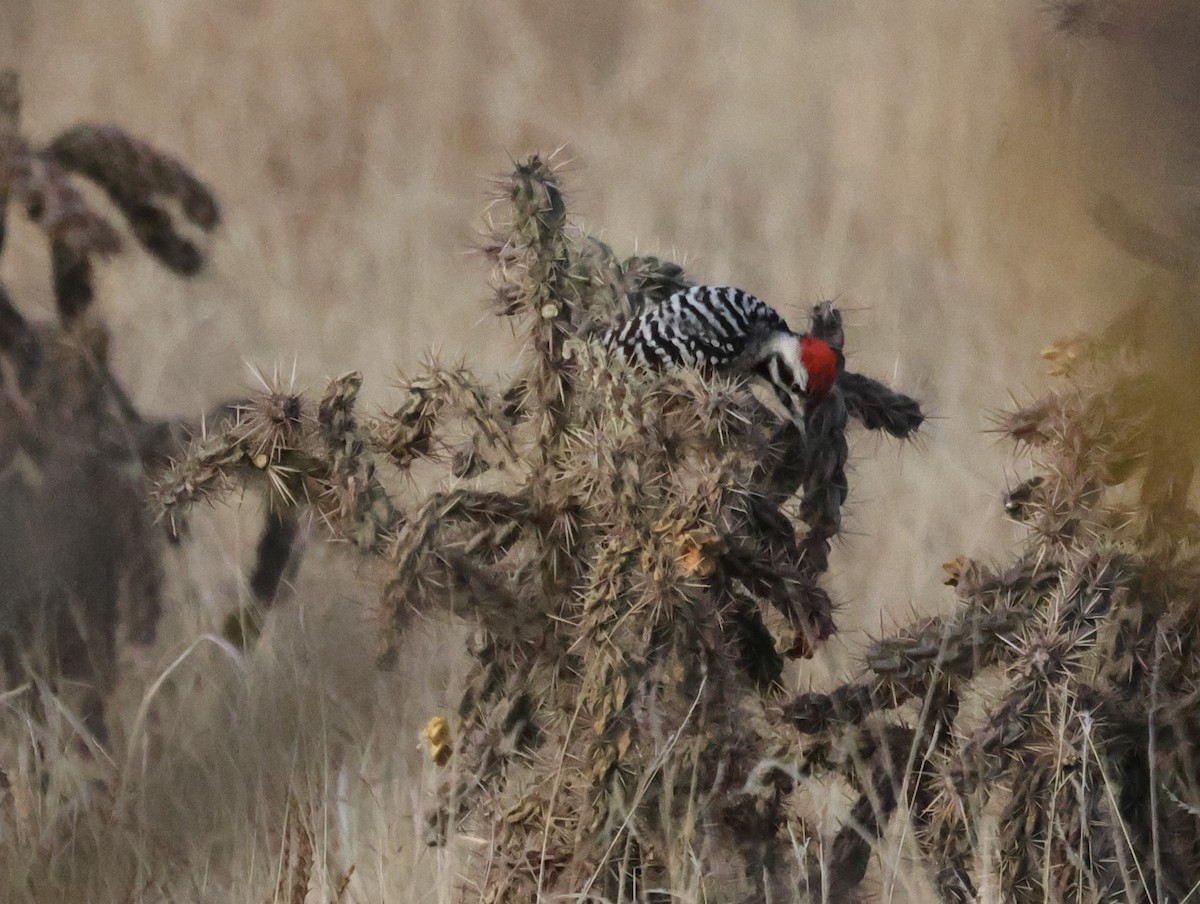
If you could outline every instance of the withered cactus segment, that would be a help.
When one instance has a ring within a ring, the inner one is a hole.
[[[918,402],[912,398],[896,392],[880,382],[859,374],[846,372],[839,379],[838,383],[850,416],[857,418],[869,429],[882,430],[898,438],[907,438],[916,432],[925,419]]]
[[[136,239],[165,266],[186,277],[199,273],[205,254],[193,241],[177,232],[168,211],[158,205],[163,198],[178,202],[187,220],[207,233],[219,224],[219,210],[211,191],[177,161],[114,126],[78,125],[67,130],[44,148],[39,148],[22,134],[20,87],[15,71],[0,71],[0,251],[10,201],[20,207],[45,235],[51,247],[53,286],[62,323],[72,324],[94,301],[93,260],[117,255],[124,247],[119,233],[104,215],[93,208],[71,180],[76,173],[100,186],[119,207]]]
[[[228,407],[229,414],[188,449],[155,484],[154,496],[162,514],[174,525],[186,507],[241,482],[265,483],[272,506],[284,508],[306,505],[316,517],[363,550],[378,552],[389,546],[402,519],[378,478],[370,450],[378,440],[358,424],[353,408],[362,376],[354,372],[332,381],[315,407],[301,395],[275,387]]]
[[[103,189],[125,216],[133,233],[143,247],[170,269],[186,277],[196,274],[203,265],[204,255],[198,247],[175,229],[170,214],[157,203],[161,198],[178,201],[186,220],[209,233],[220,223],[219,207],[211,191],[176,160],[112,125],[79,124],[60,134],[46,148],[43,154],[66,170],[82,175]]]

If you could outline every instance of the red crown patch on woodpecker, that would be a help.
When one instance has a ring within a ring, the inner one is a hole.
[[[837,377],[837,355],[827,343],[811,336],[806,335],[799,338],[801,362],[808,374],[807,395],[811,401],[819,401],[825,398],[831,390]]]

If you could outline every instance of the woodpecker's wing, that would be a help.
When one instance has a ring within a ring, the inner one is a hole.
[[[615,351],[626,361],[637,362],[654,368],[676,366],[709,366],[719,369],[732,365],[752,343],[772,333],[790,331],[784,319],[760,299],[737,288],[696,286],[672,295],[658,304],[645,308],[636,316],[608,332],[604,338],[605,346]]]

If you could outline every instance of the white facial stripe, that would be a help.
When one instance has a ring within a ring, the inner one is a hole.
[[[796,383],[802,392],[807,391],[808,379],[808,372],[801,361],[797,337],[786,333],[780,333],[770,339],[768,346],[770,351],[786,362],[794,377]],[[772,370],[773,375],[778,381],[778,370]],[[776,363],[772,360],[772,366]]]
[[[803,432],[806,406],[805,394],[809,381],[809,376],[800,356],[798,337],[782,332],[770,337],[764,344],[754,378],[751,382],[751,389],[756,398],[783,420],[792,422]],[[784,380],[782,376],[790,371],[791,380]]]

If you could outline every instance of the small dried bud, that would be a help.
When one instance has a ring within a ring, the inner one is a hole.
[[[445,766],[453,752],[453,747],[451,743],[451,735],[448,722],[443,716],[437,715],[430,719],[423,730],[422,735],[428,747],[431,758],[437,766]]]
[[[717,561],[712,552],[718,538],[711,533],[693,532],[681,537],[679,545],[679,554],[675,561],[681,574],[686,577],[710,577],[716,569]]]
[[[1028,506],[1035,499],[1037,489],[1044,483],[1044,477],[1036,476],[1023,482],[1005,494],[1004,501],[1004,507],[1007,515],[1017,521],[1024,521],[1028,515]]]
[[[946,574],[946,576],[943,582],[946,586],[957,587],[968,562],[965,556],[960,556],[942,563],[942,567]]]
[[[1042,359],[1050,363],[1047,373],[1051,376],[1065,376],[1070,374],[1074,363],[1079,353],[1078,341],[1073,338],[1062,338],[1057,340],[1050,346],[1041,352]]]

